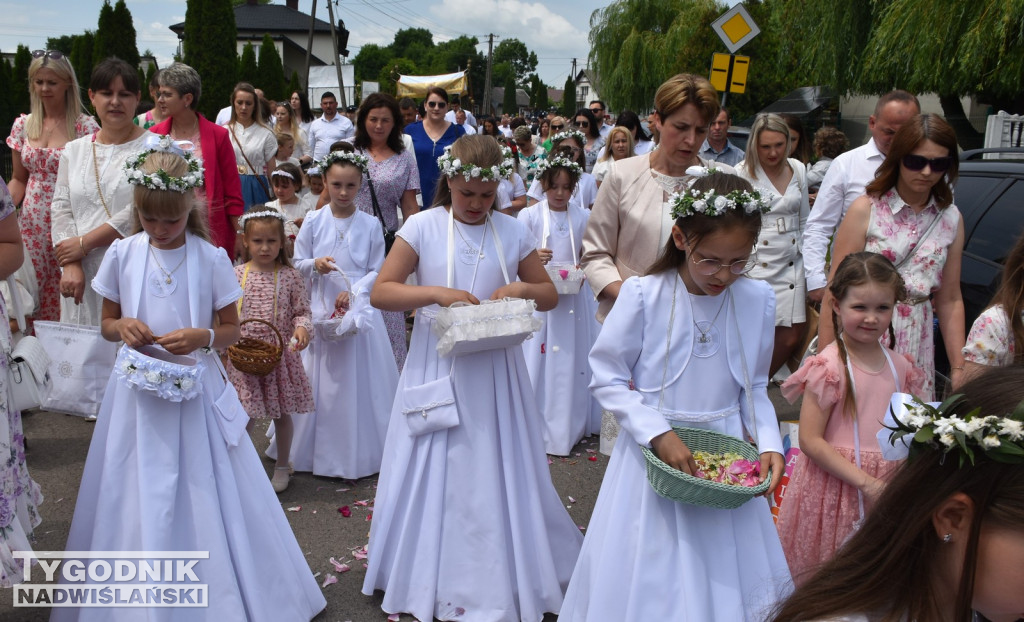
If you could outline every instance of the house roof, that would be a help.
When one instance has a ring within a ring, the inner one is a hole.
[[[596,74],[591,70],[584,68],[579,71],[575,79],[575,83],[579,83],[581,79],[586,78],[589,82],[592,85],[596,84]]]
[[[516,88],[516,100],[517,106],[524,107],[529,107],[530,103],[530,98],[528,93],[523,89]],[[492,101],[495,105],[499,105],[503,102],[505,89],[502,87],[492,87]]]
[[[261,35],[265,32],[273,33],[278,32],[308,32],[311,18],[308,14],[281,4],[251,4],[247,3],[234,7],[236,27],[238,33],[257,32]],[[330,33],[331,23],[318,19],[314,19],[314,31]],[[170,25],[169,29],[179,35],[184,32],[185,22]]]
[[[549,101],[554,102],[562,102],[564,95],[564,89],[548,88],[548,97]]]

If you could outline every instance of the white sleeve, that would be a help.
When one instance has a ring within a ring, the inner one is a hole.
[[[845,157],[834,161],[823,179],[813,208],[810,212],[802,238],[802,243],[807,291],[823,288],[827,285],[827,276],[825,272],[825,259],[829,240],[842,217],[845,199],[845,192],[847,181],[847,168]]]
[[[60,154],[57,180],[51,206],[51,238],[54,246],[64,240],[79,235],[75,222],[70,200],[70,162],[67,148]]]
[[[511,180],[513,187],[513,189],[511,193],[513,198],[518,198],[524,196],[526,193],[525,185],[522,177],[517,173],[513,173]]]
[[[529,189],[527,192],[527,196],[533,199],[538,202],[544,200],[545,196],[539,179],[535,179],[531,184]]]
[[[231,262],[223,248],[216,252],[212,268],[213,272],[213,289],[214,311],[218,311],[237,301],[243,294]]]
[[[296,268],[305,278],[310,279],[315,271],[315,257],[313,257],[313,231],[317,223],[307,220],[299,230],[294,243],[293,256],[293,262]]]

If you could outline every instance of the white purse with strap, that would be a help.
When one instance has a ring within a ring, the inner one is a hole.
[[[52,385],[48,370],[51,360],[37,337],[24,335],[16,344],[7,343],[5,349],[8,365],[8,382],[12,410],[27,410],[40,407],[49,392]],[[26,325],[15,278],[10,276],[7,281],[19,330],[24,332]]]

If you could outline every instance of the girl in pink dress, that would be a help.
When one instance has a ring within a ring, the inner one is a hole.
[[[14,121],[7,144],[12,149],[13,171],[9,186],[15,205],[20,205],[19,222],[21,234],[39,282],[40,309],[34,320],[58,321],[60,317],[60,270],[51,241],[51,216],[50,205],[54,195],[61,154],[66,143],[98,131],[99,127],[93,118],[83,113],[78,84],[74,71],[67,59],[58,51],[36,50],[29,68],[28,78],[32,114],[23,115]]]
[[[273,418],[276,435],[281,441],[272,483],[276,493],[287,489],[290,477],[289,459],[293,426],[290,415],[309,413],[314,410],[311,385],[298,353],[309,344],[312,329],[311,312],[303,277],[290,263],[285,250],[284,215],[273,210],[257,208],[240,219],[249,261],[234,268],[244,294],[237,304],[241,320],[258,318],[272,323],[288,343],[284,344],[281,362],[270,374],[261,377],[245,373],[229,364],[228,373],[250,418]],[[277,339],[266,326],[258,323],[250,323],[242,328],[242,333],[273,342]]]
[[[888,332],[891,344],[893,340],[892,318],[897,302],[907,295],[901,276],[890,261],[877,253],[859,252],[844,257],[831,283],[833,325],[839,328],[839,337],[818,355],[809,358],[784,384],[781,391],[792,403],[802,394],[799,437],[801,453],[782,504],[778,526],[781,541],[795,583],[798,587],[818,566],[829,558],[859,525],[867,507],[878,498],[888,474],[900,463],[883,460],[876,438],[893,392],[919,393],[925,377],[908,355],[897,355],[879,341]]]

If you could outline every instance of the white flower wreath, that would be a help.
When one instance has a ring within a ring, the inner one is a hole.
[[[338,151],[334,151],[329,153],[317,162],[317,166],[321,172],[325,173],[331,165],[341,162],[347,162],[356,166],[365,174],[368,170],[368,165],[369,161],[367,157],[354,152]]]
[[[262,210],[264,211],[251,212],[247,213],[240,217],[238,223],[239,227],[243,229],[247,220],[256,218],[271,217],[276,218],[285,223],[287,220],[284,214],[275,210]]]
[[[124,167],[125,175],[129,183],[157,190],[169,190],[182,193],[204,184],[204,173],[201,160],[195,157],[191,152],[192,144],[186,141],[177,142],[172,140],[168,134],[158,137],[148,138],[144,144],[145,151],[130,157],[125,162]],[[188,165],[188,171],[181,177],[174,177],[161,169],[149,174],[142,172],[141,167],[149,156],[156,152],[164,152],[176,154],[183,158]]]
[[[585,146],[587,143],[587,138],[583,133],[576,129],[571,128],[558,133],[551,137],[552,145],[566,139],[572,138],[577,140],[581,146]]]
[[[485,168],[469,163],[464,164],[460,159],[453,158],[451,154],[451,146],[445,148],[445,152],[437,160],[440,172],[450,179],[460,175],[468,182],[470,179],[478,177],[486,181],[500,181],[510,176],[514,167],[511,157],[504,157],[501,164]]]
[[[749,192],[737,190],[724,195],[718,194],[713,190],[704,191],[688,189],[682,192],[673,193],[669,198],[669,202],[672,206],[671,214],[674,219],[689,217],[695,214],[700,214],[713,217],[720,216],[729,210],[742,209],[749,214],[757,212],[765,213],[771,210],[771,202],[768,198],[764,198],[758,191]]]
[[[576,162],[562,155],[556,155],[556,156],[540,160],[536,165],[537,175],[538,177],[544,173],[547,169],[557,167],[567,168],[578,177],[583,174],[583,168]]]

